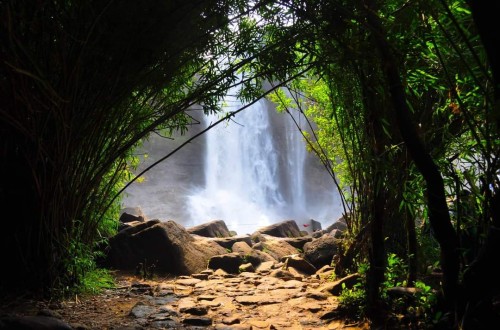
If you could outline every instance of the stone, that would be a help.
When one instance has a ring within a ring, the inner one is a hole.
[[[212,319],[207,317],[189,317],[182,320],[183,324],[195,326],[208,326],[212,325]]]
[[[259,229],[256,233],[265,234],[272,236],[279,237],[302,237],[298,226],[295,220],[287,220],[281,222],[264,227]]]
[[[223,254],[227,251],[218,244],[203,237],[196,238],[191,235],[180,225],[173,221],[161,222],[157,220],[151,220],[121,231],[110,239],[104,263],[105,267],[124,270],[134,270],[141,262],[150,265],[154,262],[156,271],[177,275],[185,275],[199,272],[205,269],[208,261],[212,256]]]
[[[45,329],[49,330],[72,330],[72,327],[61,320],[54,317],[46,316],[6,316],[0,318],[0,330],[13,330],[17,329],[24,330],[41,330]]]
[[[207,237],[216,238],[230,237],[231,235],[227,227],[227,226],[223,220],[214,220],[209,222],[208,222],[186,229],[191,234],[195,234],[201,236]]]
[[[319,288],[318,287],[318,291],[323,292],[328,292],[335,296],[336,296],[340,295],[343,289],[343,288],[345,284],[345,288],[350,289],[357,283],[360,278],[360,276],[358,273],[354,273],[334,282],[328,282],[323,285]]]
[[[338,253],[339,246],[341,245],[341,240],[335,238],[328,235],[323,235],[323,236],[305,244],[304,247],[304,258],[308,261],[314,266],[318,269],[326,265],[330,265],[332,261],[334,255]]]

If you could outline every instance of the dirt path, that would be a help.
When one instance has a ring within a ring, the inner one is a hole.
[[[143,280],[129,274],[116,274],[117,287],[92,297],[75,299],[56,303],[43,302],[13,303],[1,312],[21,315],[34,315],[39,314],[55,316],[76,329],[241,329],[255,330],[260,329],[368,329],[367,324],[346,324],[341,320],[335,320],[335,310],[338,304],[336,297],[321,291],[321,286],[326,280],[314,278],[295,278],[286,272],[267,274],[245,272],[238,275],[224,274],[207,270],[199,274],[174,278],[158,278],[154,280]]]

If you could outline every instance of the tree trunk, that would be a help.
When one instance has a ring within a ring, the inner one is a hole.
[[[496,182],[484,182],[487,190],[490,184],[495,188],[491,198],[490,209],[491,219],[485,243],[479,252],[477,257],[464,274],[463,280],[465,299],[464,303],[467,307],[462,316],[462,325],[464,329],[473,328],[486,328],[489,324],[499,324],[498,315],[494,306],[495,301],[500,293],[500,285],[498,281],[498,273],[490,267],[499,262],[500,240],[500,188]],[[489,117],[496,121],[496,137],[500,129],[500,52],[498,46],[500,42],[500,34],[498,34],[498,25],[497,18],[500,7],[500,2],[476,1],[468,1],[472,11],[473,18],[485,49],[492,73],[494,94],[494,104],[490,110],[493,114]]]

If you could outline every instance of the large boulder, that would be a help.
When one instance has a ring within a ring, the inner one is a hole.
[[[342,216],[332,224],[327,227],[326,229],[313,232],[311,235],[314,238],[318,238],[326,234],[335,238],[342,238],[344,235],[345,231],[347,231],[347,224],[345,218],[345,216]]]
[[[218,255],[211,257],[208,263],[208,268],[214,270],[221,269],[228,273],[233,274],[238,274],[241,270],[240,266],[246,264],[251,264],[254,269],[264,262],[274,261],[275,259],[266,253],[258,250],[254,250],[250,248],[250,250],[245,249],[245,252],[235,252],[227,253],[222,255]],[[247,243],[241,242],[243,244]]]
[[[209,259],[208,264],[208,268],[214,270],[221,269],[228,273],[233,274],[239,274],[239,268],[244,262],[245,264],[243,257],[238,253],[226,253],[226,254],[214,256]]]
[[[333,256],[339,252],[339,247],[342,241],[329,235],[325,234],[323,236],[305,244],[303,252],[306,259],[313,265],[318,269],[325,265],[330,265],[332,261]]]
[[[343,231],[347,230],[347,224],[345,218],[345,216],[343,216],[338,219],[332,224],[325,229],[325,231],[329,233],[330,232],[334,230],[338,230]]]
[[[9,315],[5,316],[0,316],[0,330],[41,330],[45,329],[49,330],[70,330],[74,329],[70,325],[59,319],[54,317],[46,316],[39,316],[41,315],[31,316],[32,315],[22,316]]]
[[[104,264],[111,268],[127,270],[133,270],[141,263],[148,265],[154,264],[156,271],[177,275],[187,275],[205,270],[209,259],[213,256],[226,253],[225,249],[218,244],[203,237],[196,238],[188,233],[184,227],[173,221],[161,222],[157,220],[151,220],[123,230],[110,239]]]
[[[144,222],[146,221],[146,217],[143,212],[141,208],[139,207],[131,208],[133,207],[129,207],[123,209],[119,219],[119,224],[118,231],[120,231],[129,227],[134,226],[138,224],[138,222]]]
[[[277,237],[283,237],[283,238],[287,237],[291,238],[292,237],[301,237],[302,235],[300,230],[295,220],[287,220],[281,222],[264,227],[257,230],[255,234],[264,234]]]
[[[154,220],[146,221],[134,221],[126,223],[121,223],[118,229],[120,235],[128,236],[132,235],[153,225],[153,224],[160,223],[161,221],[157,219],[152,219]]]
[[[148,219],[147,218],[143,211],[141,207],[126,207],[121,210],[120,220],[123,217],[132,216],[138,218],[136,219],[142,218],[142,221],[146,221]],[[126,216],[123,215],[126,214]],[[124,221],[122,222],[127,222],[125,221]]]
[[[283,257],[281,261],[285,264],[285,269],[289,269],[287,268],[290,267],[294,268],[299,272],[303,274],[310,275],[317,273],[317,269],[311,264],[306,260],[298,255],[292,255],[290,256]]]
[[[285,256],[296,254],[299,252],[296,248],[287,242],[285,238],[277,237],[261,234],[262,235],[255,236],[257,243],[252,246],[253,249],[259,250],[264,252],[272,256],[275,260],[279,261]]]
[[[249,254],[254,251],[250,245],[246,242],[235,242],[232,246],[231,248],[232,252],[236,252],[245,254]]]
[[[223,220],[214,220],[209,222],[198,225],[187,229],[188,233],[195,234],[200,236],[209,237],[215,237],[219,238],[226,237],[230,237],[232,236],[225,223]]]
[[[260,265],[260,263],[264,262],[273,261],[277,260],[267,253],[251,247],[245,242],[236,242],[232,247],[232,252],[238,253],[248,262],[252,263],[252,265],[256,267]]]
[[[138,216],[125,212],[123,213],[122,213],[119,219],[120,224],[121,223],[125,223],[136,222],[144,222],[145,220],[144,216]]]

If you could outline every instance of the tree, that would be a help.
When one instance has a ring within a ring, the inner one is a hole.
[[[411,212],[406,217],[422,216],[423,220],[406,218],[408,240],[413,272],[417,269],[414,263],[416,252],[416,223],[430,221],[431,230],[440,245],[444,281],[443,292],[451,316],[457,311],[460,320],[464,301],[455,296],[461,286],[459,275],[470,266],[461,251],[476,255],[459,235],[488,226],[494,219],[493,195],[488,187],[497,187],[495,176],[498,170],[496,139],[498,133],[489,120],[489,74],[483,65],[484,50],[471,23],[470,12],[463,1],[440,1],[430,4],[368,1],[347,3],[335,2],[310,1],[305,4],[293,2],[287,5],[293,9],[299,20],[310,21],[310,26],[304,23],[302,49],[313,54],[316,63],[307,80],[298,89],[304,91],[315,114],[320,128],[318,144],[321,150],[334,151],[328,144],[341,143],[343,151],[326,155],[334,165],[340,155],[346,159],[353,189],[364,193],[370,206],[375,200],[376,194],[370,195],[370,180],[355,180],[355,173],[377,173],[362,165],[370,162],[359,162],[363,153],[355,154],[356,147],[366,146],[376,153],[383,146],[390,147],[383,152],[403,151],[385,159],[371,169],[390,168],[409,180],[402,185],[398,177],[389,171],[381,177],[387,180],[380,183],[388,192],[385,196],[398,196],[389,205],[400,205]],[[470,188],[481,205],[474,206],[479,222],[467,221],[468,229],[460,212],[451,217],[447,199],[455,195],[459,209],[466,207],[466,201],[459,198],[462,186]],[[381,225],[373,208],[365,208],[366,219],[370,219],[372,235],[370,267],[380,267],[382,258],[376,256],[382,245],[376,244]],[[369,106],[366,100],[370,100],[370,89],[376,90],[377,98],[384,99],[387,112],[379,111],[376,116],[369,116],[375,102]],[[369,285],[375,294],[380,281],[380,274],[368,274]],[[457,167],[456,159],[471,164],[471,171],[463,171]],[[363,141],[383,141],[382,131],[392,137],[381,143],[359,143]],[[357,65],[361,74],[348,74],[346,69]],[[361,118],[356,132],[352,130],[355,115]],[[372,70],[360,64],[372,57]],[[322,85],[327,92],[321,95],[313,90]],[[363,212],[362,203],[358,200],[353,209]],[[484,245],[480,235],[473,239],[478,246]],[[376,130],[378,120],[390,123]],[[484,274],[478,263],[474,263],[479,274]],[[407,150],[414,164],[404,157]],[[395,219],[404,219],[405,214],[399,214]],[[395,211],[384,211],[385,217]],[[372,53],[372,49],[378,49],[377,56]],[[347,88],[343,86],[342,81],[349,83]],[[398,139],[404,140],[404,145],[400,145]],[[356,141],[349,148],[349,141]]]
[[[214,63],[223,38],[229,36],[229,18],[232,7],[225,1],[184,2],[176,1],[97,1],[77,2],[27,1],[3,1],[0,5],[1,64],[0,69],[0,127],[2,180],[0,188],[6,235],[2,238],[1,258],[9,270],[1,273],[2,290],[14,287],[42,289],[59,288],[77,282],[83,267],[79,258],[87,256],[104,234],[100,232],[104,221],[117,221],[109,218],[107,203],[125,175],[130,150],[153,130],[180,127],[187,122],[182,112],[194,103],[203,104],[206,111],[215,110],[218,99],[233,80],[232,71]],[[205,75],[200,80],[196,75],[203,71]],[[232,1],[231,6],[240,4]]]

